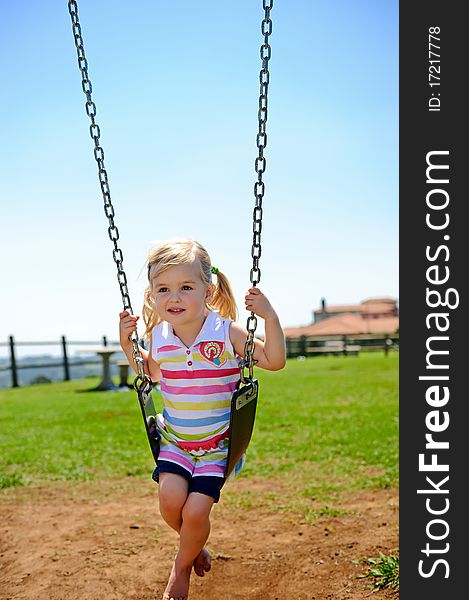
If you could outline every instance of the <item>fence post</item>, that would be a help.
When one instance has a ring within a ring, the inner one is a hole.
[[[342,339],[343,343],[343,352],[344,356],[346,356],[348,355],[347,348],[347,336],[345,335],[344,334]]]
[[[70,378],[69,365],[67,352],[66,339],[64,335],[62,335],[61,339],[63,355],[64,377],[64,381],[70,381]]]
[[[300,337],[300,346],[299,351],[300,355],[302,355],[306,356],[306,337],[307,336],[303,335],[301,336]]]
[[[12,376],[12,387],[19,387],[17,373],[16,359],[15,354],[14,339],[12,335],[9,336],[10,354],[10,360]]]

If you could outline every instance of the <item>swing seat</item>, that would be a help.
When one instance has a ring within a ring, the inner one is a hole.
[[[257,405],[258,393],[258,380],[251,380],[243,384],[239,383],[238,388],[235,392],[231,400],[230,429],[230,437],[228,454],[224,477],[226,481],[246,451],[251,439],[254,426]]]
[[[144,381],[143,384],[135,386],[137,391],[139,403],[145,425],[147,436],[155,463],[157,462],[160,449],[160,435],[157,428],[156,413],[151,393],[153,387],[150,381]]]
[[[258,380],[248,380],[243,385],[240,380],[237,389],[234,393],[231,400],[230,427],[229,425],[230,435],[228,453],[224,476],[224,483],[232,473],[240,460],[247,450],[253,433],[258,397]],[[146,381],[136,386],[140,406],[148,439],[155,463],[157,463],[160,449],[160,435],[157,428],[156,419],[156,412],[152,397],[152,384]]]

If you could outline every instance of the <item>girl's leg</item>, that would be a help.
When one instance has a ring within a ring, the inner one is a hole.
[[[176,558],[176,562],[183,567],[191,565],[202,549],[209,536],[210,530],[210,513],[215,499],[207,495],[196,492],[192,492],[188,496],[182,510],[182,525],[180,531],[180,547]]]
[[[159,489],[159,495],[160,513],[168,525],[179,533],[182,523],[182,508],[187,498],[187,492],[188,482],[182,477],[183,481],[178,480],[179,475],[170,473],[160,473],[159,478],[160,482]],[[203,548],[194,562],[194,570],[198,576],[202,577],[211,569],[211,560],[210,555],[207,550]]]
[[[189,494],[182,510],[182,524],[180,528],[180,541],[179,548],[164,595],[164,600],[177,599],[185,600],[188,594],[191,570],[195,559],[202,550],[210,532],[210,512],[214,502],[213,498],[204,494],[194,492]]]

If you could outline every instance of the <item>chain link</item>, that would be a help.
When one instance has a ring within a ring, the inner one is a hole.
[[[127,284],[127,279],[123,265],[123,254],[118,244],[119,232],[114,220],[115,212],[112,203],[107,171],[104,162],[104,151],[100,143],[100,128],[96,121],[96,106],[92,98],[92,84],[88,72],[88,63],[86,58],[83,39],[78,14],[77,0],[68,0],[68,8],[72,23],[72,28],[77,52],[78,66],[82,76],[82,89],[86,97],[85,110],[91,122],[89,129],[90,135],[94,143],[94,155],[98,168],[98,177],[104,203],[104,211],[109,223],[108,234],[113,246],[113,258],[117,268],[117,276],[123,303],[124,310],[128,310],[132,314],[132,309]],[[134,332],[131,337],[132,347],[132,355],[138,371],[137,382],[137,389],[143,385],[148,378],[144,373],[144,360],[140,350],[138,334]]]
[[[254,288],[260,282],[261,272],[259,262],[261,255],[261,238],[263,210],[262,205],[265,189],[263,174],[266,169],[266,161],[264,153],[267,143],[266,127],[268,110],[268,90],[270,75],[268,67],[271,56],[271,48],[269,44],[269,37],[272,32],[272,21],[270,17],[270,12],[273,6],[273,0],[263,0],[264,18],[261,23],[261,32],[264,37],[264,41],[260,48],[260,56],[262,63],[259,75],[260,88],[258,116],[258,132],[256,138],[256,142],[258,150],[258,155],[255,160],[255,168],[258,178],[254,185],[255,207],[253,213],[253,240],[251,254],[253,261],[252,268],[250,272],[250,280]],[[242,383],[246,381],[243,369],[248,368],[249,375],[248,380],[253,380],[254,358],[254,337],[257,326],[257,318],[252,310],[247,322],[248,335],[245,345],[241,376]]]

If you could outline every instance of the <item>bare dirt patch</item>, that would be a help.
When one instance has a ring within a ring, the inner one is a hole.
[[[177,535],[167,527],[157,511],[156,486],[151,482],[129,479],[88,484],[10,489],[0,497],[0,600],[157,600],[161,598],[177,547]],[[398,494],[396,490],[363,491],[339,504],[348,513],[337,517],[324,516],[309,525],[295,514],[269,510],[265,506],[234,509],[222,499],[212,512],[212,531],[208,545],[213,557],[212,571],[203,578],[192,575],[190,600],[246,599],[281,600],[354,600],[370,598],[368,581],[356,577],[367,569],[351,561],[397,550],[398,542]],[[276,482],[242,480],[230,484],[230,490],[269,490]],[[375,599],[396,599],[398,595],[388,590],[372,593]]]

